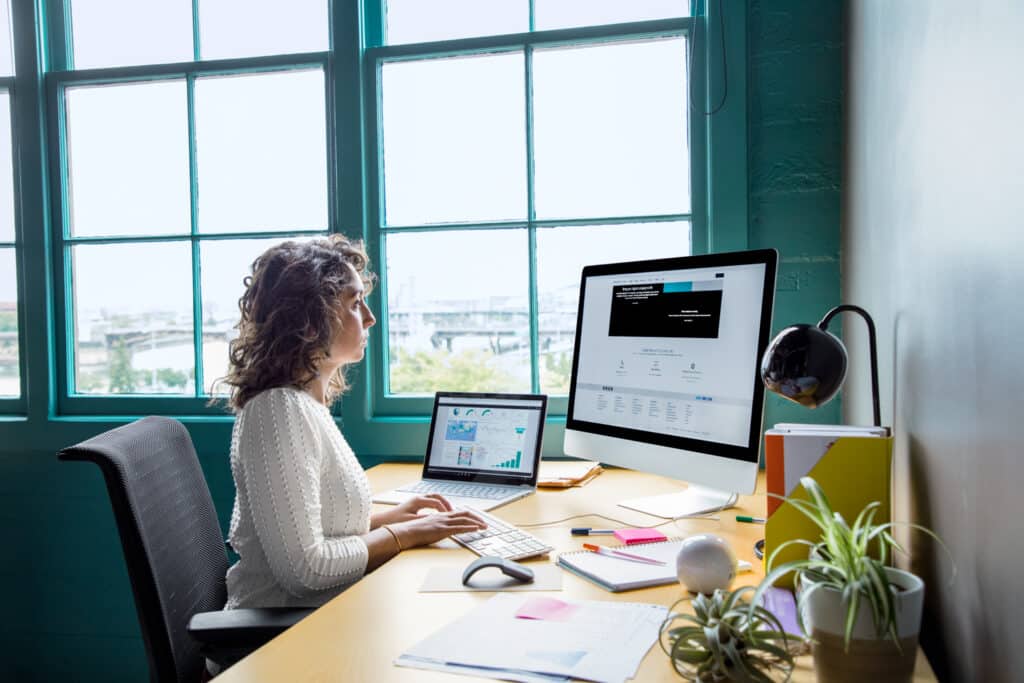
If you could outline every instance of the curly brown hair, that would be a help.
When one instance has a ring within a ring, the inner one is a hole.
[[[340,323],[337,312],[340,300],[353,283],[353,269],[362,282],[368,294],[376,278],[368,269],[369,260],[363,244],[340,235],[332,235],[327,238],[304,242],[287,241],[270,248],[253,262],[251,275],[244,278],[245,292],[239,300],[240,320],[236,327],[240,335],[229,343],[229,371],[223,381],[231,387],[227,404],[236,413],[259,392],[276,387],[305,388],[317,375],[317,362],[328,355],[332,338]],[[327,395],[328,405],[347,388],[343,367],[329,381]]]

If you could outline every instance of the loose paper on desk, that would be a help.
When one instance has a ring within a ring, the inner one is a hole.
[[[475,673],[496,678],[507,678],[508,674],[565,676],[593,681],[624,681],[635,676],[641,662],[650,648],[657,640],[659,628],[667,613],[667,608],[659,605],[605,601],[582,601],[570,603],[577,607],[564,621],[521,619],[515,616],[529,598],[513,594],[498,594],[469,613],[442,628],[401,655],[394,663],[417,668],[435,668],[439,665],[456,665],[452,670],[473,667]]]

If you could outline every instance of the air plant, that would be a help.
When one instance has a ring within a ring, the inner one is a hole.
[[[755,591],[755,586],[746,586],[733,591],[715,590],[711,596],[699,594],[692,598],[693,614],[676,612],[677,606],[691,598],[684,598],[673,605],[661,627],[659,642],[678,673],[688,681],[703,683],[730,681],[749,683],[767,683],[777,680],[789,680],[794,664],[794,655],[805,647],[802,637],[785,632],[779,620],[765,608],[747,601],[744,596]]]

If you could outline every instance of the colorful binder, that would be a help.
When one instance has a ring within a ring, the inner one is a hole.
[[[832,425],[810,425],[780,424],[766,432],[765,440],[767,499],[764,559],[766,563],[776,549],[788,540],[801,539],[818,542],[821,529],[781,497],[809,498],[799,482],[802,476],[812,476],[823,489],[833,508],[852,524],[863,507],[876,500],[881,504],[875,519],[876,524],[891,520],[891,472],[893,440],[887,428]],[[773,564],[807,558],[807,546],[794,544],[781,551]],[[786,575],[775,585],[791,587],[792,575]]]

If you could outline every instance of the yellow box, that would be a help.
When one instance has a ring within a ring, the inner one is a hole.
[[[810,476],[816,480],[826,494],[834,510],[852,524],[862,509],[871,502],[878,501],[880,505],[874,523],[885,523],[891,520],[891,475],[893,439],[887,428],[866,428],[820,425],[778,425],[765,434],[765,462],[767,490],[764,560],[766,564],[774,551],[788,540],[803,539],[816,543],[820,540],[821,529],[781,496],[807,500],[809,496],[799,483],[802,476]],[[774,561],[774,565],[807,557],[808,547],[795,543],[782,550]],[[787,574],[775,584],[784,586],[791,586],[792,576]]]

